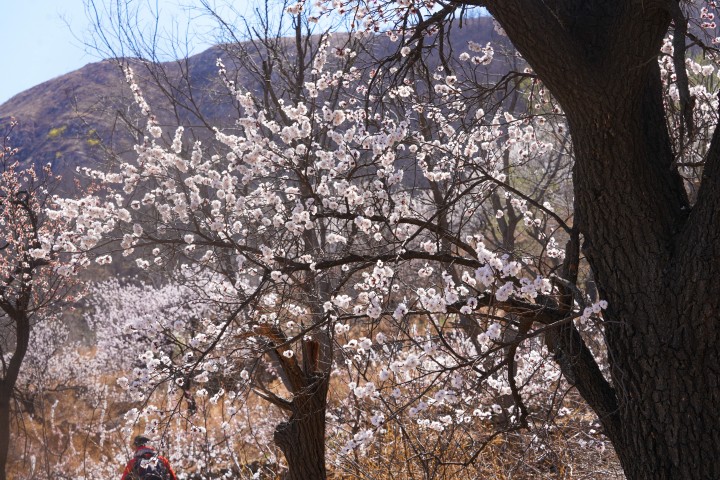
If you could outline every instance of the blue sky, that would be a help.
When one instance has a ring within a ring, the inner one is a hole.
[[[0,38],[3,45],[0,55],[3,65],[0,81],[0,103],[14,95],[41,82],[75,69],[96,59],[86,53],[82,43],[72,37],[71,28],[81,34],[87,31],[87,22],[82,0],[7,0],[0,10]]]
[[[0,0],[0,58],[3,67],[0,76],[0,104],[17,94],[36,85],[79,68],[89,63],[101,60],[103,56],[85,43],[92,43],[93,22],[88,18],[84,0]],[[189,32],[190,54],[198,53],[215,43],[212,28],[216,24],[200,12],[202,0],[94,0],[101,10],[117,2],[128,3],[142,12],[140,23],[146,28],[155,24],[152,12],[159,9],[161,31]],[[253,6],[264,0],[204,0],[226,20],[233,24],[239,16],[248,16]],[[272,16],[280,15],[282,0],[270,0]]]
[[[91,23],[86,13],[83,0],[2,0],[0,11],[0,57],[3,67],[0,76],[0,104],[16,94],[38,84],[81,67],[88,63],[100,60],[100,54],[83,44],[91,39]],[[147,11],[148,6],[154,8],[157,2],[161,12],[161,22],[170,22],[174,17],[179,25],[186,25],[189,13],[186,5],[200,2],[189,0],[133,0]],[[201,32],[191,38],[194,54],[209,46],[212,41],[212,35],[205,35]],[[251,2],[247,0],[218,0],[219,5],[225,2],[245,6]],[[196,29],[203,29],[203,19],[196,19],[193,24]],[[106,5],[115,0],[96,0],[97,5]],[[152,17],[147,14],[146,23],[152,22]]]

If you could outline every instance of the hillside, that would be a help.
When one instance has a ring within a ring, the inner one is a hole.
[[[0,128],[6,128],[13,116],[19,123],[11,137],[12,145],[19,148],[21,161],[39,164],[51,163],[56,174],[71,171],[77,166],[86,166],[102,161],[106,158],[104,147],[121,154],[131,150],[133,138],[128,127],[132,124],[132,97],[121,71],[116,62],[111,59],[87,65],[79,69],[33,87],[15,96],[0,106]],[[187,60],[193,75],[193,87],[206,92],[215,81],[216,72],[214,66],[218,51],[212,48]],[[155,106],[167,105],[158,89],[149,88],[146,95]],[[166,63],[161,68],[178,77],[179,69],[177,63]],[[219,110],[207,109],[210,117],[219,121],[213,114],[220,114]]]
[[[77,166],[97,165],[107,160],[108,153],[131,155],[135,135],[141,135],[143,125],[137,123],[137,110],[133,104],[131,93],[116,62],[110,59],[86,65],[86,66],[33,87],[15,96],[0,106],[0,129],[6,130],[13,116],[19,123],[11,135],[11,144],[19,149],[19,157],[22,162],[32,162],[37,165],[52,164],[54,172],[65,176],[67,181]],[[206,123],[222,127],[232,123],[233,107],[218,76],[216,60],[222,57],[226,62],[229,72],[240,86],[251,89],[261,88],[243,68],[243,58],[227,60],[234,50],[231,44],[213,47],[186,59],[158,64],[144,64],[134,58],[136,74],[147,98],[161,122],[170,126],[180,124],[196,126]],[[462,28],[455,28],[451,36],[451,49],[458,54],[465,50],[469,40],[484,44],[489,41],[505,43],[506,39],[495,32],[490,18],[485,17],[464,21]],[[383,36],[378,36],[373,48],[375,57],[380,57],[396,47]],[[171,106],[166,94],[184,99],[184,106]],[[508,67],[492,65],[491,71]]]

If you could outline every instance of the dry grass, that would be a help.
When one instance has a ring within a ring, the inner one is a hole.
[[[345,455],[340,453],[347,439],[352,437],[352,423],[345,418],[328,424],[327,459],[330,479],[383,480],[440,479],[470,480],[479,478],[504,480],[619,479],[624,478],[614,453],[600,433],[593,414],[573,391],[562,398],[563,416],[548,417],[546,412],[535,412],[531,417],[531,429],[494,435],[499,425],[489,420],[451,427],[440,433],[419,426],[415,420],[403,414],[377,431],[371,446],[364,450],[356,449]],[[95,465],[104,464],[109,472],[119,475],[129,452],[127,440],[147,427],[142,421],[135,424],[133,431],[123,430],[125,412],[138,405],[123,401],[112,401],[114,388],[109,388],[106,400],[77,389],[46,393],[37,400],[35,413],[24,412],[17,417],[9,473],[10,480],[73,478],[60,476],[60,471],[81,471],[84,463]],[[250,478],[259,468],[267,479],[281,478],[285,459],[272,443],[272,428],[285,418],[283,413],[252,395],[231,414],[223,403],[198,402],[198,411],[191,415],[180,397],[163,397],[158,390],[157,404],[169,409],[177,407],[176,417],[157,426],[159,435],[164,434],[169,438],[185,436],[184,443],[171,443],[167,450],[185,451],[191,441],[201,443],[192,431],[220,432],[223,422],[234,421],[235,478]],[[346,380],[339,376],[334,378],[329,397],[329,411],[348,408],[342,402],[349,394]],[[198,470],[197,458],[189,457],[174,461],[177,470],[188,474]],[[114,385],[115,378],[111,376],[105,378],[107,385]],[[282,388],[277,381],[274,386],[280,392]]]

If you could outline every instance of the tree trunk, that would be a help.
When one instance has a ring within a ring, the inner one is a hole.
[[[5,480],[10,441],[10,406],[12,395],[12,388],[9,389],[4,381],[0,381],[0,480]]]
[[[716,279],[718,275],[717,248],[694,232],[688,221],[689,210],[679,178],[672,169],[672,155],[665,125],[657,67],[654,63],[642,89],[629,96],[615,97],[623,101],[600,101],[581,110],[579,104],[569,116],[577,158],[575,188],[578,207],[576,223],[585,237],[584,252],[595,273],[602,297],[609,301],[605,328],[613,381],[618,399],[618,411],[615,420],[604,422],[629,479],[687,479],[720,478],[717,459],[720,454],[720,418],[717,413],[718,397],[717,388],[720,362],[717,322],[720,294]],[[719,230],[707,224],[708,235]]]
[[[14,390],[20,371],[21,366],[27,352],[29,344],[31,327],[29,318],[26,311],[17,309],[7,303],[0,302],[0,307],[13,321],[16,329],[15,336],[15,349],[7,363],[3,363],[2,377],[0,379],[0,480],[5,480],[10,441],[10,408]],[[24,301],[19,304],[26,307],[29,295],[25,295]]]
[[[275,429],[274,438],[275,443],[283,452],[288,463],[289,470],[286,476],[286,480],[323,480],[327,477],[325,465],[325,424],[327,381],[323,379],[317,379],[320,386],[306,393],[296,395],[292,403],[293,411],[288,421],[280,423]]]
[[[720,478],[720,337],[717,326],[720,309],[720,211],[720,134],[716,131],[706,163],[702,185],[696,204],[690,208],[676,167],[666,124],[657,60],[662,38],[670,24],[670,2],[626,2],[618,0],[555,0],[541,3],[534,0],[489,0],[487,6],[534,69],[562,104],[568,119],[576,160],[574,179],[576,202],[575,223],[584,237],[583,251],[591,266],[601,296],[609,302],[604,325],[611,370],[612,386],[600,376],[586,374],[592,361],[577,348],[567,365],[577,370],[572,381],[598,415],[629,479],[682,480]],[[580,342],[579,338],[569,338],[565,343]],[[608,391],[617,401],[607,401]]]

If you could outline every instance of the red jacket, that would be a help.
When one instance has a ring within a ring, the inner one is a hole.
[[[155,450],[150,447],[142,446],[137,448],[135,452],[135,456],[130,460],[126,466],[122,476],[121,480],[134,480],[134,477],[132,476],[134,467],[139,458],[142,457],[143,453],[149,453],[153,455],[155,454]],[[177,478],[167,459],[163,457],[158,455],[158,460],[163,463],[170,475],[170,480],[177,480]]]

